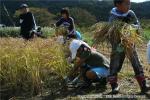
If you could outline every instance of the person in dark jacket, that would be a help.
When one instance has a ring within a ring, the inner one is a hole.
[[[21,11],[20,17],[19,15],[21,29],[20,34],[23,38],[28,40],[29,39],[33,38],[33,34],[34,35],[32,31],[33,30],[35,30],[36,26],[35,19],[32,13],[30,12],[27,4],[22,4],[20,7],[20,13]]]
[[[126,57],[126,53],[123,49],[123,51],[118,51],[117,48],[124,48],[120,45],[121,43],[121,41],[115,41],[111,39],[110,40],[112,47],[112,49],[110,65],[110,75],[108,81],[110,82],[112,89],[112,93],[115,94],[119,92],[119,86],[117,82],[118,78],[117,77],[118,73],[121,69],[125,58]],[[115,21],[121,21],[130,24],[134,27],[138,29],[139,27],[140,29],[140,24],[135,14],[132,10],[128,10],[130,9],[130,0],[114,0],[114,2],[115,8],[112,9],[110,13],[110,15],[109,22],[111,23]],[[150,88],[146,83],[145,77],[144,74],[143,68],[138,57],[138,55],[136,50],[135,43],[133,47],[133,52],[130,56],[129,59],[132,64],[134,72],[135,72],[135,77],[139,84],[141,91],[141,93],[143,93],[147,92]]]
[[[62,16],[56,23],[56,27],[58,27],[62,25],[63,26],[67,28],[68,29],[68,33],[67,37],[69,38],[73,38],[80,39],[82,38],[80,33],[79,32],[75,30],[75,26],[73,18],[71,17],[70,16],[69,10],[67,8],[63,8],[61,11],[61,16]]]

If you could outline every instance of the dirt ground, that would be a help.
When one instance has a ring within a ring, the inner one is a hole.
[[[109,84],[107,84],[107,89],[104,88],[98,85],[97,86],[93,86],[93,85],[86,89],[77,88],[72,90],[68,90],[65,86],[62,88],[61,87],[62,85],[58,86],[60,87],[60,90],[57,91],[58,88],[53,90],[53,91],[48,90],[48,89],[43,91],[42,95],[37,96],[31,99],[32,100],[53,100],[57,99],[57,100],[61,99],[66,100],[92,100],[103,99],[105,98],[106,100],[112,98],[110,99],[122,98],[124,100],[124,99],[142,100],[150,99],[150,90],[147,94],[143,95],[140,94],[140,90],[138,85],[135,79],[131,77],[124,77],[121,75],[120,74],[119,80],[120,90],[119,94],[116,95],[112,95],[110,94],[111,88]],[[146,77],[148,84],[150,84],[150,79]]]

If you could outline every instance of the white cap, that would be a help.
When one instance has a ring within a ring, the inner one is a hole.
[[[77,51],[82,44],[83,44],[89,48],[91,48],[89,45],[81,40],[78,40],[74,39],[71,43],[69,48],[70,50],[72,55],[71,56],[72,60],[76,58]]]

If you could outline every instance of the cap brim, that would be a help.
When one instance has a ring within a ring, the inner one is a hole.
[[[28,8],[28,6],[22,6],[24,7],[19,7],[19,9]]]

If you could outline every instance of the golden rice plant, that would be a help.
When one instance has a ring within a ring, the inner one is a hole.
[[[37,94],[41,91],[42,85],[48,77],[52,77],[48,73],[52,72],[61,77],[65,75],[66,75],[68,69],[68,65],[65,58],[64,53],[62,50],[64,47],[51,39],[44,39],[46,40],[40,39],[35,39],[28,41],[18,38],[0,38],[0,81],[1,87],[0,85],[0,90],[6,92],[12,91],[13,94],[17,93],[21,94],[22,93],[29,93],[30,95]]]

